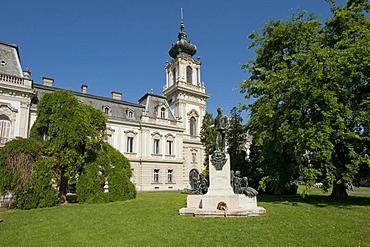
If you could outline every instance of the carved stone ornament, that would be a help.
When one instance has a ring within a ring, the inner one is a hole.
[[[212,164],[215,168],[215,169],[219,171],[223,169],[223,167],[226,163],[227,160],[225,152],[220,151],[216,151],[212,154],[211,159]]]

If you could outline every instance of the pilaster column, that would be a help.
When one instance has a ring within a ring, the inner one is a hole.
[[[23,138],[27,138],[28,136],[28,132],[27,123],[29,118],[29,114],[30,98],[29,99],[26,95],[27,98],[20,102],[20,123],[19,136]]]

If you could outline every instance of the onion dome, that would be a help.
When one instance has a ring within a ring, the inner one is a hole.
[[[195,45],[190,43],[190,41],[187,41],[187,35],[184,30],[184,24],[183,20],[181,20],[180,27],[180,31],[178,35],[178,41],[174,44],[173,44],[168,53],[172,58],[176,58],[179,54],[192,57],[197,51],[197,49]]]

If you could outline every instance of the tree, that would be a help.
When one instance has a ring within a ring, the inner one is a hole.
[[[254,33],[249,36],[253,41],[250,47],[256,47],[257,58],[241,67],[250,73],[250,77],[239,84],[241,91],[247,99],[256,98],[253,103],[245,107],[251,114],[247,127],[253,138],[251,160],[263,170],[263,176],[260,184],[262,188],[269,188],[275,193],[284,193],[295,183],[295,179],[302,175],[308,186],[319,180],[323,182],[326,190],[333,184],[332,196],[338,197],[347,196],[344,183],[354,179],[361,166],[369,166],[369,113],[370,99],[369,92],[370,50],[368,44],[370,36],[370,21],[363,13],[370,10],[368,0],[348,1],[345,7],[332,7],[333,16],[324,25],[312,15],[307,16],[303,12],[288,21],[274,21],[267,24],[262,30],[262,35]]]
[[[53,93],[49,93],[43,96],[38,105],[38,116],[31,130],[30,138],[11,141],[0,151],[0,195],[10,192],[13,196],[13,206],[22,209],[53,206],[58,202],[58,187],[59,189],[59,199],[64,200],[70,183],[75,184],[80,202],[105,202],[130,199],[136,197],[136,189],[129,179],[132,175],[129,161],[118,151],[105,141],[106,119],[102,112],[90,106],[79,103],[77,99],[70,91],[57,91]],[[105,193],[104,188],[107,182],[109,186],[109,192]]]
[[[205,149],[205,159],[204,163],[206,174],[204,175],[208,175],[209,159],[209,155],[213,155],[212,154],[215,148],[216,135],[216,131],[214,126],[214,120],[213,115],[207,112],[206,112],[205,116],[204,116],[201,128],[200,134],[200,138],[203,145]]]
[[[230,112],[229,121],[229,128],[226,137],[228,146],[227,151],[230,156],[230,162],[231,170],[240,171],[242,176],[249,176],[250,172],[248,168],[246,159],[247,157],[247,148],[246,150],[247,140],[248,136],[244,125],[243,124],[243,119],[241,116],[241,111],[237,107],[233,107]]]
[[[104,139],[104,133],[106,126],[106,119],[103,113],[90,106],[79,103],[77,99],[71,92],[62,90],[54,93],[45,94],[40,100],[38,104],[37,118],[31,130],[31,138],[37,139],[45,141],[45,152],[49,157],[53,157],[55,164],[54,168],[57,172],[61,197],[67,193],[68,181],[74,181],[77,175],[81,170],[87,155],[92,153],[99,149]]]

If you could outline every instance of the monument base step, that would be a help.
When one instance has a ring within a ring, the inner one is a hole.
[[[195,217],[225,217],[225,214],[223,210],[217,210],[193,208],[183,208],[179,210],[179,214],[182,215],[191,215]],[[226,217],[242,217],[261,216],[266,215],[266,210],[262,207],[257,207],[255,208],[246,210],[244,209],[235,209],[227,210],[226,213]]]

